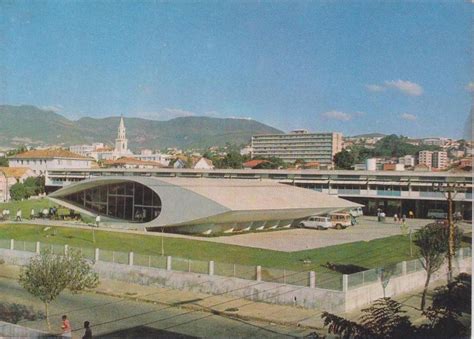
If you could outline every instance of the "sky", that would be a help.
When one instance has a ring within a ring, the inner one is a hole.
[[[55,111],[69,118],[114,116],[139,117],[163,120],[181,116],[237,117],[254,119],[285,131],[303,128],[312,131],[337,131],[347,135],[375,132],[400,134],[415,137],[443,136],[461,138],[466,129],[474,91],[472,55],[472,33],[473,5],[465,1],[266,1],[47,1],[7,1],[0,1],[0,104],[29,104]]]

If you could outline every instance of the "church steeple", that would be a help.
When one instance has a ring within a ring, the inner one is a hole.
[[[119,157],[126,154],[131,153],[128,149],[128,141],[126,137],[126,130],[124,122],[123,115],[121,115],[120,121],[118,129],[117,137],[115,141],[115,148],[114,153]]]

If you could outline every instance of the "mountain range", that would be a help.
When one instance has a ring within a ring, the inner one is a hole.
[[[176,118],[166,121],[161,121],[138,118],[124,118],[130,149],[135,150],[142,148],[162,149],[168,147],[191,148],[203,148],[211,146],[223,146],[228,143],[237,145],[249,143],[252,135],[261,134],[280,134],[282,131],[254,120],[230,118],[198,117],[193,116]],[[67,118],[55,112],[28,105],[17,106],[7,105],[0,105],[0,146],[4,148],[15,147],[22,145],[40,146],[49,145],[55,145],[68,146],[78,144],[89,144],[95,142],[103,142],[112,146],[116,137],[120,117],[95,118],[85,117],[75,121]]]

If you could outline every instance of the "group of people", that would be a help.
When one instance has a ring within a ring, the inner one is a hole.
[[[10,210],[8,209],[4,209],[2,212],[2,220],[9,220],[10,218]],[[18,209],[16,213],[16,217],[15,220],[18,221],[22,221],[22,210],[20,209]]]
[[[65,314],[62,317],[62,323],[61,327],[62,333],[62,337],[72,338],[72,328],[70,322]],[[92,331],[90,327],[90,322],[85,320],[84,325],[85,332],[81,339],[92,339]]]

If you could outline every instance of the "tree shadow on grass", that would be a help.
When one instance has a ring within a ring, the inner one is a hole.
[[[360,272],[368,270],[368,268],[356,265],[350,264],[340,264],[328,262],[325,264],[321,265],[321,266],[342,274],[351,274]]]
[[[34,321],[40,319],[44,319],[45,317],[43,312],[34,310],[32,307],[26,306],[21,304],[13,303],[0,302],[0,320],[3,321],[15,324],[23,320],[27,320]]]
[[[122,338],[133,339],[137,338],[146,339],[165,338],[174,339],[192,339],[197,337],[187,335],[164,330],[162,330],[146,326],[138,326],[120,330],[119,330],[104,334],[93,337],[96,338],[101,338],[105,339],[110,338]]]

